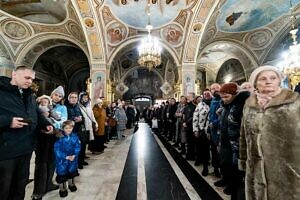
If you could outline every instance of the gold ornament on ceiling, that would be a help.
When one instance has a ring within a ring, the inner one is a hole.
[[[94,19],[90,18],[86,18],[84,19],[85,25],[89,28],[94,28],[95,24]]]

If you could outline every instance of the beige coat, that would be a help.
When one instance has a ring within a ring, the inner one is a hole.
[[[256,96],[252,95],[246,102],[244,109],[240,140],[240,155],[239,166],[240,170],[246,170],[246,200],[300,200],[300,95],[289,90],[283,89],[281,93],[270,101],[265,110],[261,110],[258,105],[256,100]]]

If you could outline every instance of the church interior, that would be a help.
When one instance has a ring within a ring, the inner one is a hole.
[[[197,96],[201,94],[214,83],[224,84],[230,82],[241,84],[248,81],[253,70],[262,65],[271,65],[286,73],[284,87],[293,90],[300,81],[300,68],[287,69],[285,53],[292,44],[296,45],[299,32],[289,33],[299,25],[300,0],[146,0],[0,0],[0,75],[9,77],[16,66],[24,65],[32,68],[36,72],[34,82],[37,97],[49,93],[59,86],[63,86],[65,93],[87,91],[93,103],[99,98],[108,103],[120,100],[145,106],[143,100],[160,103],[173,97],[178,102],[181,96],[193,92]],[[201,177],[201,169],[182,159],[169,142],[160,136],[150,136],[151,131],[146,124],[141,123],[136,134],[132,135],[132,129],[126,129],[123,141],[118,140],[108,143],[105,154],[95,155],[89,154],[89,165],[82,170],[78,179],[78,191],[65,199],[150,199],[231,199],[219,188],[214,186],[215,177]],[[42,199],[59,199],[58,192],[49,192]],[[25,199],[31,199],[33,184],[28,183]],[[33,178],[34,164],[32,159],[30,178]],[[145,151],[147,159],[143,160],[140,151]],[[170,187],[176,188],[172,193],[167,193]],[[166,177],[162,182],[158,177]]]

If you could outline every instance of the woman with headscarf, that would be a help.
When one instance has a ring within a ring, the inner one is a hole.
[[[279,86],[283,77],[281,72],[276,68],[272,66],[263,66],[254,70],[250,76],[250,80],[257,92],[252,94],[247,101],[244,108],[240,140],[240,153],[239,168],[246,171],[245,183],[246,200],[271,200],[275,199],[296,200],[300,200],[300,118],[300,95],[288,89],[284,89]]]

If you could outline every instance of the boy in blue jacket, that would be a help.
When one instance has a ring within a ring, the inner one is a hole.
[[[56,170],[57,175],[56,180],[59,185],[60,183],[60,189],[59,191],[60,197],[65,197],[69,194],[66,188],[66,183],[68,180],[68,186],[71,192],[77,191],[77,188],[74,181],[74,177],[78,175],[78,156],[80,151],[81,145],[79,139],[75,133],[73,133],[74,122],[70,120],[66,120],[68,121],[63,122],[62,126],[63,132],[62,136],[55,142],[54,147]]]

